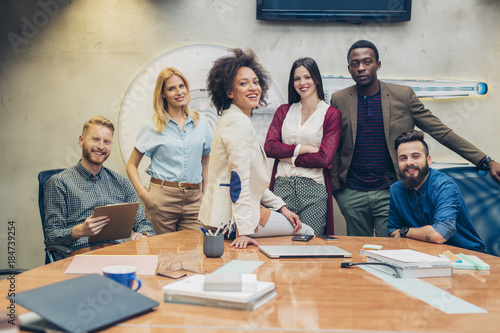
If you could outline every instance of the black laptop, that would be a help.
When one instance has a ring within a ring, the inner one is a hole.
[[[159,303],[128,288],[106,277],[94,273],[19,293],[15,297],[15,302],[35,312],[19,316],[21,323],[21,328],[26,330],[42,332],[49,330],[75,333],[96,331],[150,311],[157,307]]]

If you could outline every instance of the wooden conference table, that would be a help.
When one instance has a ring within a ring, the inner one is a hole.
[[[382,331],[479,332],[498,332],[500,325],[500,258],[453,247],[426,243],[409,239],[376,238],[339,236],[339,241],[327,241],[316,238],[307,243],[292,242],[290,236],[258,239],[259,245],[271,245],[292,244],[298,246],[329,244],[338,246],[352,253],[352,261],[357,262],[365,260],[359,253],[364,244],[380,244],[385,249],[400,249],[409,248],[437,256],[448,248],[451,252],[477,255],[491,266],[491,270],[482,274],[476,271],[455,271],[452,277],[427,278],[423,280],[488,311],[480,314],[447,314],[430,305],[399,290],[359,267],[341,268],[339,263],[350,259],[269,259],[253,245],[245,250],[229,248],[230,241],[225,242],[225,252],[221,258],[205,258],[202,248],[203,237],[200,231],[184,231],[153,237],[97,250],[93,254],[121,254],[158,255],[158,260],[169,262],[174,259],[180,259],[187,268],[211,272],[234,259],[264,261],[262,265],[254,271],[262,281],[272,281],[276,284],[278,296],[254,311],[248,311],[168,303],[164,303],[161,288],[175,280],[154,276],[141,276],[143,284],[139,292],[157,301],[161,304],[156,310],[109,328],[105,332],[224,332],[343,332]],[[16,293],[74,277],[76,276],[63,274],[72,257],[61,261],[33,269],[17,276],[15,282]],[[6,297],[9,286],[9,280],[2,280],[0,284],[0,306],[4,312],[8,304]],[[29,311],[17,304],[16,316]]]

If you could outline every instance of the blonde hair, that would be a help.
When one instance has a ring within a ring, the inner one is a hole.
[[[194,121],[194,126],[196,126],[200,117],[199,113],[190,109],[188,105],[191,100],[190,88],[187,80],[180,71],[173,67],[169,67],[161,71],[158,75],[154,91],[153,103],[154,113],[153,119],[155,123],[153,124],[158,132],[162,132],[168,122],[171,118],[168,112],[168,104],[166,100],[162,95],[166,80],[175,75],[182,79],[187,89],[186,104],[182,108],[182,110],[186,116],[189,115]]]
[[[113,123],[108,119],[102,116],[98,115],[85,122],[83,128],[82,135],[85,135],[91,125],[97,125],[104,126],[111,130],[113,134],[115,129]]]

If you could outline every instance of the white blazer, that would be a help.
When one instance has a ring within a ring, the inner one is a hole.
[[[232,104],[230,108],[224,111],[217,125],[212,142],[208,172],[207,188],[203,198],[198,218],[205,225],[216,227],[224,226],[234,218],[239,235],[252,235],[259,223],[261,202],[264,206],[277,210],[285,205],[284,201],[275,195],[268,189],[270,174],[266,155],[258,140],[256,133],[248,116],[243,113],[238,107]]]

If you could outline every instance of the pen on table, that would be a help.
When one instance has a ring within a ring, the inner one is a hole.
[[[206,235],[208,235],[207,231],[205,230],[203,226],[200,226],[201,231]]]

